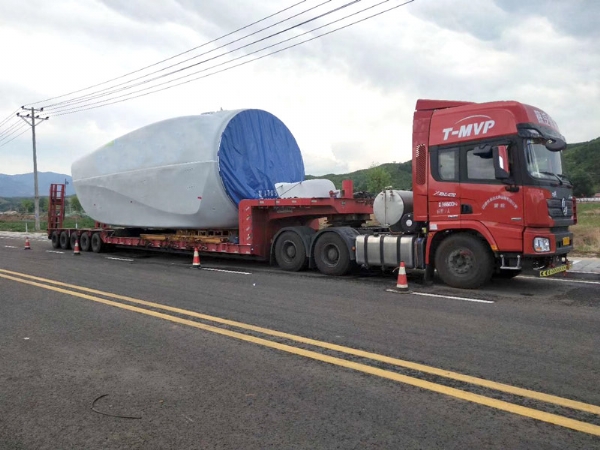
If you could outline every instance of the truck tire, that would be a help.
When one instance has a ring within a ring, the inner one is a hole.
[[[91,239],[89,233],[85,232],[83,232],[80,237],[80,247],[81,251],[86,251],[86,252],[91,250]]]
[[[102,252],[103,250],[103,243],[101,237],[99,233],[93,233],[91,239],[91,247],[93,252],[98,253]]]
[[[314,248],[314,253],[315,263],[320,272],[329,275],[341,276],[349,272],[352,266],[353,261],[351,260],[348,247],[342,238],[337,234],[333,232],[325,232],[319,237]]]
[[[285,231],[277,239],[275,247],[275,258],[279,267],[287,271],[299,271],[305,269],[308,263],[305,245],[301,237],[296,233],[292,231]]]
[[[452,235],[445,239],[439,246],[435,255],[435,265],[442,280],[445,284],[454,287],[468,289],[474,289],[479,287],[486,283],[491,279],[494,268],[494,260],[491,252],[487,245],[479,238],[469,234],[463,233]]]
[[[75,247],[76,242],[78,239],[77,233],[73,232],[70,236],[70,247],[74,249]]]
[[[58,249],[60,246],[60,242],[59,233],[56,231],[55,230],[52,234],[51,238],[52,246],[54,249]]]
[[[60,234],[59,240],[61,249],[66,250],[70,249],[70,239],[69,235],[66,231],[62,231]]]

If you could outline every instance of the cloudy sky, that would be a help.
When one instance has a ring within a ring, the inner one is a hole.
[[[553,116],[568,142],[581,142],[600,136],[600,29],[596,22],[600,14],[600,2],[593,0],[418,0],[331,34],[250,63],[149,95],[93,109],[86,108],[151,92],[154,85],[193,73],[181,82],[204,76],[299,42],[400,4],[403,0],[390,0],[361,13],[382,0],[260,0],[52,0],[1,0],[0,5],[0,41],[2,60],[0,75],[0,122],[22,105],[46,106],[51,118],[38,127],[38,170],[70,173],[72,162],[111,140],[137,128],[167,118],[223,109],[260,108],[275,114],[292,130],[303,153],[307,174],[344,173],[386,162],[410,160],[412,115],[416,101],[421,98],[479,101],[516,100],[537,106]],[[7,143],[21,132],[18,118],[11,118],[0,127],[0,173],[12,174],[32,172],[30,131]],[[58,99],[44,101],[133,72],[198,46],[202,47],[116,81]],[[281,13],[213,43],[201,45],[289,7]],[[152,81],[146,81],[196,63],[195,67]],[[125,88],[143,81],[147,83],[109,95],[111,86],[123,83],[112,90]],[[61,100],[71,102],[50,107]],[[309,23],[283,31],[305,21]],[[273,25],[296,14],[295,18]]]

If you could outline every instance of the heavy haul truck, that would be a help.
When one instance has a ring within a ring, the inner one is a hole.
[[[210,254],[233,254],[277,263],[283,270],[298,271],[313,267],[327,275],[344,275],[356,266],[390,269],[404,262],[406,269],[422,270],[426,279],[432,279],[435,269],[444,283],[457,288],[478,288],[493,276],[514,277],[527,267],[542,277],[566,271],[570,266],[567,255],[573,248],[573,236],[568,227],[578,220],[570,182],[563,173],[561,154],[567,145],[554,120],[541,109],[513,101],[482,103],[418,99],[414,114],[412,144],[413,191],[385,190],[374,198],[354,193],[352,181],[345,181],[339,191],[327,180],[304,180],[304,166],[295,139],[279,119],[261,110],[226,111],[168,120],[137,130],[114,141],[73,164],[73,181],[81,204],[98,223],[94,229],[63,229],[65,185],[51,185],[48,232],[54,247],[69,248],[78,240],[83,251],[99,252],[115,246],[189,252],[196,250]],[[381,227],[365,226],[373,214]]]

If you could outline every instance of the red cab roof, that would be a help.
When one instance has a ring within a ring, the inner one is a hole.
[[[498,101],[483,103],[437,100],[431,100],[419,99],[416,106],[417,111],[432,111],[429,135],[429,145],[435,145],[448,144],[452,143],[513,134],[517,132],[517,124],[525,123],[538,124],[551,128],[560,133],[558,127],[552,118],[541,109],[514,101]]]
[[[458,101],[440,100],[418,99],[416,105],[416,110],[419,111],[435,110],[437,109],[452,108],[466,105],[473,104],[473,102]]]

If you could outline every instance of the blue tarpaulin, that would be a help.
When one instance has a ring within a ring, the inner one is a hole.
[[[244,110],[231,119],[222,134],[218,154],[220,175],[226,191],[228,195],[237,206],[242,199],[272,198],[277,196],[274,184],[281,182],[299,182],[304,180],[305,173],[302,155],[294,137],[281,120],[266,111],[258,110]]]

